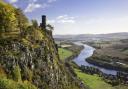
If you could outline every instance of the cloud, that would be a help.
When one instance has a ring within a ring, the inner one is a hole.
[[[57,19],[62,19],[68,16],[69,15],[61,15],[63,16],[58,16]]]
[[[34,3],[29,3],[25,10],[24,11],[25,13],[29,12],[33,12],[35,10],[39,8],[44,8],[48,7],[48,5],[44,3],[45,4],[40,4],[36,3],[32,2]]]
[[[59,20],[58,23],[75,23],[75,20]]]
[[[24,11],[25,13],[32,12],[37,9],[40,8],[45,8],[46,6],[47,5],[38,4],[37,1],[39,0],[29,0],[29,4],[27,6]]]
[[[55,20],[49,20],[46,22],[52,24],[56,22]]]
[[[13,3],[11,4],[18,2],[18,0],[9,0],[9,3]]]
[[[29,0],[29,4],[27,6],[24,11],[25,13],[32,12],[37,9],[42,8],[44,9],[48,7],[49,5],[50,7],[50,3],[57,1],[55,0],[49,0],[46,2],[45,2],[42,4],[36,3],[39,1],[37,0]]]
[[[75,21],[75,17],[73,17],[66,15],[62,15],[57,17],[53,20],[48,20],[48,23],[52,24],[59,23],[64,24],[69,23],[73,24],[77,21]]]
[[[48,0],[48,3],[51,3],[56,1],[58,0]]]
[[[58,21],[56,22],[61,23],[75,23],[76,21],[75,22],[75,17],[73,17],[66,15],[61,15],[63,16],[58,16],[57,19]]]
[[[75,17],[71,17],[67,15],[60,15],[62,16],[58,16],[57,19],[75,19]]]

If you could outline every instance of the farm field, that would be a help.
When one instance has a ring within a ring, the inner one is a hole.
[[[59,53],[60,59],[64,60],[65,59],[71,56],[72,55],[74,54],[70,51],[63,48],[59,48]]]

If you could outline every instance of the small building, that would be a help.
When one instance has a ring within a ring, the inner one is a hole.
[[[51,36],[52,36],[52,30],[55,28],[53,27],[49,24],[47,25],[46,21],[47,21],[46,15],[42,15],[42,22],[40,24],[41,29],[46,31],[46,35],[47,34]]]
[[[46,15],[42,15],[42,24],[41,22],[40,27],[44,30],[46,30]]]

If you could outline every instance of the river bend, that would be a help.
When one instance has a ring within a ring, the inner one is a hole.
[[[80,66],[83,65],[97,68],[104,73],[109,74],[116,75],[117,73],[117,71],[115,70],[108,69],[96,66],[87,62],[86,59],[92,56],[95,49],[92,47],[88,45],[76,42],[75,44],[79,45],[83,45],[84,47],[84,48],[76,58],[74,58],[74,62],[78,65]]]

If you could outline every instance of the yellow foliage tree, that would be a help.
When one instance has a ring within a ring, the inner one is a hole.
[[[18,29],[17,24],[18,26],[18,23],[15,12],[15,8],[9,4],[5,3],[1,1],[0,4],[0,32],[8,32],[17,31]]]

